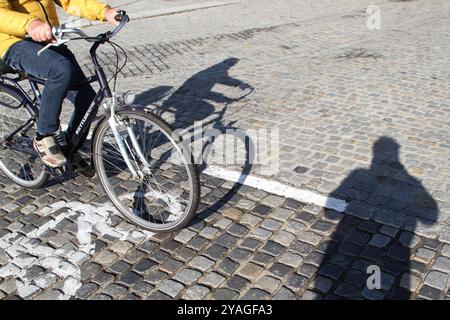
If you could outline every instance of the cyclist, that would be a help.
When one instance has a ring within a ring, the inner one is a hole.
[[[92,20],[98,20],[107,21],[115,25],[119,24],[115,19],[118,11],[96,0],[0,0],[0,56],[3,62],[14,69],[42,78],[47,79],[41,97],[41,106],[37,123],[37,135],[34,140],[34,147],[46,165],[52,168],[62,167],[68,162],[56,141],[55,135],[60,129],[60,117],[63,100],[67,97],[73,102],[75,109],[67,130],[67,134],[73,134],[95,97],[95,91],[88,83],[72,89],[72,84],[86,78],[74,55],[66,46],[54,47],[38,56],[38,52],[50,42],[55,42],[52,33],[52,26],[59,25],[55,4],[61,6],[65,12]],[[91,171],[86,171],[88,167],[77,151],[73,157],[81,174],[92,176]],[[28,34],[32,39],[24,37]]]

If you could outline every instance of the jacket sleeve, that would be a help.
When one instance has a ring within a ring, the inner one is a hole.
[[[91,20],[98,20],[105,21],[104,11],[110,6],[96,0],[55,0],[56,3],[61,6],[66,13],[70,15],[82,17]]]
[[[27,28],[30,23],[38,18],[37,16],[29,14],[17,12],[12,10],[10,6],[9,1],[5,0],[0,0],[0,33],[4,33],[12,36],[23,37],[27,34]]]

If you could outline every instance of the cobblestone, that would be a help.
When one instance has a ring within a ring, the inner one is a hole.
[[[424,283],[429,286],[437,289],[442,290],[446,288],[447,286],[448,278],[448,274],[436,271],[430,271],[426,278],[425,279]]]

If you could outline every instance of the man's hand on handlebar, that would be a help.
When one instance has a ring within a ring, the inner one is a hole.
[[[36,19],[30,23],[27,29],[27,31],[29,35],[34,41],[39,42],[55,42],[55,39],[52,32],[52,28],[49,24],[38,19]]]
[[[120,23],[120,19],[119,21],[116,17],[120,14],[121,10],[117,9],[108,8],[105,12],[105,19],[110,23],[116,26]]]

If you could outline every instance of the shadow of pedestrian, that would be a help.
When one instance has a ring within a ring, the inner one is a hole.
[[[369,169],[359,169],[352,172],[329,197],[347,199],[348,206],[343,217],[327,210],[327,212],[339,221],[328,242],[316,278],[313,283],[318,298],[333,299],[414,299],[421,279],[417,276],[426,265],[411,259],[417,248],[426,243],[437,245],[415,234],[425,235],[432,230],[438,218],[438,210],[437,203],[422,185],[420,181],[409,174],[399,159],[400,145],[392,138],[382,137],[373,145],[373,159]]]

